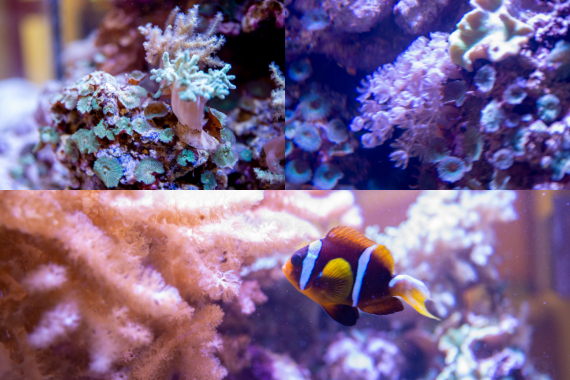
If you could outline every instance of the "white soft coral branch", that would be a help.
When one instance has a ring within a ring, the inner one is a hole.
[[[42,317],[38,326],[28,335],[28,341],[31,346],[39,349],[46,348],[77,328],[79,325],[81,318],[77,306],[75,302],[69,302],[60,304],[50,311],[46,312]]]

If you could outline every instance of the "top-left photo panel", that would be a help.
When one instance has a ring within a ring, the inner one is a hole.
[[[285,81],[282,73],[285,63],[285,6],[282,0],[3,0],[0,4],[0,189],[134,189],[169,190],[284,189],[285,139]]]

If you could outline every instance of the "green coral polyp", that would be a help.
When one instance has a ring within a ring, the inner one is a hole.
[[[192,165],[196,163],[196,158],[193,152],[189,150],[183,150],[177,157],[177,163],[182,166],[186,166],[188,164]]]
[[[121,164],[115,158],[104,156],[98,158],[95,162],[93,169],[95,173],[108,188],[118,187],[119,181],[123,174],[123,169]]]
[[[208,170],[201,174],[201,180],[204,185],[204,190],[212,190],[216,188],[217,186],[216,178],[214,173],[213,172]]]
[[[162,130],[159,135],[159,140],[164,143],[171,143],[174,137],[174,130],[171,128],[167,128],[163,130]]]
[[[164,169],[162,163],[154,158],[149,157],[140,161],[135,170],[134,176],[137,181],[142,182],[148,185],[153,183],[157,180],[152,173],[164,174]]]
[[[238,158],[231,150],[231,142],[225,142],[218,147],[214,153],[212,157],[212,161],[219,167],[224,168],[224,167],[233,168],[237,162]]]
[[[108,128],[108,124],[103,120],[101,120],[99,124],[93,129],[94,134],[100,138],[108,137],[109,141],[113,141],[114,139],[114,135],[113,130],[112,130]]]
[[[93,109],[92,104],[92,100],[93,100],[91,96],[87,96],[80,99],[77,104],[77,110],[81,113],[83,114],[88,113]]]
[[[76,143],[79,150],[82,154],[93,153],[97,152],[100,147],[100,145],[93,131],[91,130],[81,129],[74,133],[71,137]]]
[[[130,86],[127,90],[118,92],[118,97],[124,107],[130,110],[135,108],[141,105],[141,99],[147,96],[147,91],[143,88],[139,86]]]
[[[113,131],[114,134],[117,135],[123,131],[125,131],[128,135],[132,136],[133,134],[133,128],[130,123],[130,119],[127,117],[122,116],[124,117],[119,118],[117,122],[116,123],[116,127]]]

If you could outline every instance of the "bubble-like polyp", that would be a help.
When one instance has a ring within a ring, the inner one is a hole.
[[[442,181],[452,183],[460,180],[464,175],[467,169],[466,164],[462,159],[455,157],[447,157],[438,163],[437,170],[439,177]]]
[[[304,59],[294,61],[288,71],[288,74],[291,79],[296,82],[303,82],[307,79],[312,75],[312,67],[309,59]]]
[[[312,171],[309,165],[305,161],[295,159],[287,163],[285,167],[285,174],[287,183],[294,185],[300,185],[306,183],[310,181],[312,177]]]
[[[342,143],[348,140],[349,136],[347,127],[342,120],[337,118],[330,121],[327,126],[326,131],[327,139],[331,142],[338,144]]]
[[[330,190],[334,188],[338,183],[338,181],[344,177],[343,173],[335,166],[330,164],[323,164],[319,166],[315,172],[313,179],[313,184],[317,189],[324,190]]]
[[[303,150],[307,152],[315,152],[319,150],[321,146],[322,142],[319,132],[317,128],[310,124],[304,123],[299,126],[296,130],[294,139],[293,140],[298,147]]]
[[[311,121],[315,121],[327,119],[331,111],[331,107],[328,101],[324,99],[321,95],[313,93],[308,94],[303,96],[299,105],[298,110],[304,120]]]

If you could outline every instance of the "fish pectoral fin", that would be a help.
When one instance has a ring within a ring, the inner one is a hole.
[[[318,286],[321,290],[326,298],[331,303],[340,303],[346,300],[350,294],[353,283],[353,274],[349,263],[345,259],[340,258],[329,261],[323,270],[321,277],[318,280]]]
[[[322,307],[329,316],[337,322],[345,326],[354,326],[359,318],[359,312],[357,308],[346,305],[338,304],[323,304]]]
[[[402,303],[399,298],[393,297],[387,297],[376,303],[365,306],[359,308],[364,312],[376,315],[387,315],[395,313],[404,310],[404,307]]]

